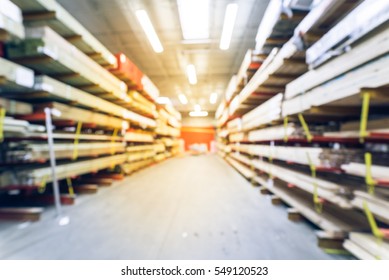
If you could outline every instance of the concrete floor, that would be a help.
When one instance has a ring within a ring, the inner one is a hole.
[[[172,159],[160,164],[141,171],[112,187],[100,190],[98,194],[79,197],[75,206],[70,206],[63,209],[70,218],[70,225],[60,227],[53,218],[54,213],[53,209],[47,210],[39,223],[0,223],[0,259],[335,259],[343,257],[327,255],[317,247],[313,227],[306,223],[294,223],[287,220],[286,208],[282,206],[272,206],[268,196],[260,195],[258,189],[253,187],[233,169],[217,156],[190,156]]]

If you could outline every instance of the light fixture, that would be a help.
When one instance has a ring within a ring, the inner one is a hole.
[[[193,64],[189,64],[187,67],[187,73],[188,79],[190,84],[194,85],[197,84],[197,78],[195,66]]]
[[[136,10],[136,15],[153,49],[156,53],[159,53],[163,52],[163,47],[154,28],[148,15],[146,11],[144,10]]]
[[[238,7],[239,6],[235,3],[231,3],[227,5],[225,14],[223,27],[222,34],[219,46],[221,50],[225,50],[229,49],[230,44],[232,36],[232,34],[235,23]]]
[[[204,117],[208,116],[208,112],[206,111],[191,111],[190,113],[189,111],[189,116],[192,117]]]
[[[192,40],[205,39],[209,38],[209,0],[177,0],[178,9],[182,32],[184,40]]]
[[[199,104],[195,104],[194,107],[194,111],[196,112],[200,112],[201,110],[201,106]]]
[[[161,96],[157,98],[156,102],[159,104],[167,105],[167,104],[171,105],[172,104],[171,100],[167,97],[165,97]]]
[[[218,96],[219,95],[215,92],[211,94],[210,97],[209,102],[212,104],[216,104]]]
[[[186,96],[184,95],[186,94],[179,94],[179,97],[178,95],[180,102],[184,105],[186,105],[188,102],[188,100]]]

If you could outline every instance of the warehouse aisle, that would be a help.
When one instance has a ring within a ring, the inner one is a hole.
[[[55,224],[52,218],[54,211],[47,211],[41,222],[30,224],[0,224],[0,259],[331,259],[336,257],[327,255],[316,246],[316,240],[312,228],[305,223],[296,224],[287,220],[285,208],[272,206],[268,197],[263,196],[218,156],[208,155],[206,156],[189,156],[170,160],[137,173],[113,187],[104,189],[97,194],[78,198],[77,205],[64,208],[71,220],[69,225],[62,227]]]

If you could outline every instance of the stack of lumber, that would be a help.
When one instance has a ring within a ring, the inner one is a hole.
[[[7,91],[20,90],[33,87],[34,83],[34,72],[27,68],[19,65],[0,57],[0,86],[3,91]]]
[[[283,181],[291,186],[297,187],[309,193],[313,194],[315,191],[315,186],[317,186],[317,193],[319,197],[334,204],[339,206],[340,208],[351,209],[352,205],[348,198],[342,194],[348,193],[345,186],[344,186],[329,182],[329,181],[319,179],[303,173],[294,171],[288,168],[285,168],[259,160],[252,160],[252,165],[257,169],[269,174],[275,175],[278,179]]]
[[[44,108],[50,108],[58,110],[61,114],[57,116],[53,116],[53,121],[66,121],[79,122],[97,125],[98,126],[114,128],[122,129],[124,127],[129,127],[128,122],[124,121],[120,118],[118,118],[103,114],[70,106],[55,102],[50,103],[45,103],[34,106],[34,113],[30,115],[25,115],[19,118],[31,121],[44,121],[45,117]]]
[[[129,153],[144,151],[148,151],[149,150],[154,151],[157,153],[165,151],[165,147],[164,145],[160,143],[155,143],[157,144],[147,145],[149,144],[144,145],[128,146],[127,145],[126,151]]]
[[[346,173],[364,178],[366,175],[366,165],[362,163],[358,163],[350,161],[348,163],[341,165],[341,167]],[[376,180],[379,181],[385,181],[389,179],[389,167],[376,165],[372,164],[370,167],[371,176]]]
[[[118,153],[123,153],[125,149],[124,143],[108,142],[93,142],[89,143],[80,143],[76,145],[73,143],[55,143],[54,148],[56,159],[71,159],[74,155],[75,150],[77,150],[77,154],[79,158],[88,157],[97,157],[101,155],[108,155]],[[5,163],[36,162],[46,162],[49,158],[49,148],[47,144],[39,143],[23,143],[19,144],[11,145],[10,149],[5,152]]]
[[[387,85],[389,82],[388,75],[389,71],[388,64],[389,59],[388,55],[389,49],[389,29],[383,29],[376,32],[372,35],[357,42],[352,47],[350,51],[335,58],[316,69],[308,72],[287,85],[285,93],[286,100],[283,104],[283,115],[285,116],[303,112],[315,107],[327,104],[342,105],[357,105],[361,103],[359,94],[363,88],[376,88]]]
[[[380,240],[375,237],[371,234],[364,233],[352,232],[349,237],[344,243],[344,247],[357,257],[362,260],[389,260],[389,242],[384,240]]]
[[[14,4],[8,0],[0,0],[0,42],[8,41],[14,39],[23,39],[25,35],[24,30],[22,14],[20,9]]]
[[[307,63],[314,67],[318,66],[332,57],[337,55],[341,52],[346,51],[347,47],[361,38],[382,24],[386,23],[389,19],[389,4],[387,1],[373,0],[367,0],[362,3],[350,13],[340,22],[328,32],[324,35],[312,46],[307,51]]]
[[[248,78],[231,78],[237,88],[228,90],[230,99],[221,104],[216,115],[218,130],[218,153],[245,177],[258,183],[326,232],[344,238],[351,232],[366,231],[371,227],[364,212],[366,206],[383,228],[389,227],[388,157],[389,124],[387,108],[389,104],[387,93],[389,82],[389,30],[389,5],[384,1],[370,0],[366,1],[354,0],[324,0],[315,2],[315,6],[299,24],[278,38],[272,35],[280,29],[260,32],[257,53],[263,60],[254,75],[240,75]],[[274,22],[265,21],[268,26],[277,26],[278,14],[273,12]],[[368,163],[366,152],[371,153],[373,163]],[[350,245],[351,250],[357,246],[364,247],[356,242]],[[281,5],[281,1],[272,1],[270,5]],[[248,65],[246,60],[242,69]],[[235,80],[244,80],[243,84]]]
[[[107,114],[128,120],[135,123],[140,123],[145,126],[154,127],[155,125],[155,121],[149,118],[142,116],[113,103],[66,84],[44,75],[35,77],[35,82],[32,90],[21,90],[17,91],[8,89],[4,90],[3,96],[20,100],[36,103],[41,103],[47,101],[58,101],[58,102],[71,104],[79,107],[91,109]],[[25,82],[29,82],[26,78]]]
[[[152,81],[122,54],[114,56],[88,31],[70,14],[54,0],[12,0],[16,6],[8,0],[0,0],[0,42],[6,43],[0,52],[0,65],[0,100],[1,114],[0,118],[1,164],[0,182],[1,196],[10,189],[43,188],[52,181],[49,157],[48,134],[44,125],[46,119],[45,108],[52,108],[54,152],[57,163],[56,173],[59,180],[81,176],[107,169],[121,170],[128,174],[176,154],[179,147],[178,137],[181,125],[181,115],[171,105],[164,106],[162,117],[158,112],[161,108],[155,104],[160,92]]]
[[[349,162],[355,160],[363,160],[364,155],[363,152],[358,149],[335,149],[316,147],[305,147],[285,146],[242,144],[236,145],[231,145],[232,150],[236,150],[242,152],[252,155],[285,161],[291,163],[296,163],[306,165],[310,165],[312,164],[317,167],[336,168],[340,168],[345,162]]]
[[[67,83],[81,88],[91,93],[108,93],[107,98],[115,100],[124,100],[127,95],[127,88],[126,84],[118,79],[86,55],[48,27],[32,27],[26,29],[26,39],[20,43],[11,44],[7,45],[7,53],[10,58],[15,61],[44,74],[55,76],[60,80]]]
[[[129,92],[129,96],[132,100],[131,104],[132,103],[135,103],[137,108],[133,108],[138,110],[142,113],[146,113],[144,114],[150,115],[155,118],[159,117],[158,116],[158,114],[156,110],[156,105],[140,94],[139,92],[135,91],[131,91]]]
[[[242,174],[245,178],[250,179],[254,177],[255,177],[255,172],[235,159],[230,156],[228,156],[225,158],[228,163],[232,165],[238,172]]]
[[[121,165],[122,168],[125,174],[130,174],[138,170],[146,167],[149,166],[154,163],[154,160],[152,159],[143,159],[145,160],[135,161],[136,162],[125,163]]]
[[[68,12],[59,4],[54,0],[12,0],[23,10],[24,21],[27,26],[43,26],[47,25],[79,49],[86,54],[91,56],[95,61],[104,66],[108,66],[112,67],[116,66],[116,60],[114,55],[108,51],[108,49],[103,45],[83,26]]]
[[[342,209],[341,210],[329,204],[325,205],[322,212],[318,213],[315,209],[312,200],[312,195],[296,188],[289,188],[284,184],[275,181],[271,179],[267,180],[257,176],[255,179],[259,184],[265,187],[280,198],[286,203],[295,209],[299,211],[299,213],[323,230],[335,236],[343,236],[351,231],[368,229],[368,225],[365,217],[361,214],[352,210]]]
[[[75,177],[111,167],[116,165],[120,165],[126,161],[126,155],[124,154],[102,157],[95,159],[91,159],[79,161],[57,165],[56,172],[58,180]],[[3,172],[0,176],[0,187],[19,186],[28,186],[35,187],[40,186],[45,183],[50,183],[52,180],[50,167],[43,167],[39,168],[27,168]]]
[[[124,136],[126,142],[154,142],[154,138],[152,133],[148,133],[148,132],[133,130],[135,131],[127,131]]]
[[[134,162],[143,160],[147,159],[154,158],[156,154],[156,152],[152,150],[148,150],[146,151],[136,152],[132,153],[128,153],[127,156],[127,162]]]
[[[270,99],[243,116],[242,119],[242,130],[247,131],[265,124],[267,124],[280,119],[281,117],[281,103],[283,98],[283,94],[278,94]]]
[[[298,131],[294,124],[290,123],[286,126],[277,126],[266,128],[259,129],[250,131],[248,134],[248,141],[253,142],[269,141],[276,140],[281,140],[285,138],[283,137],[291,137],[295,135],[297,135]]]

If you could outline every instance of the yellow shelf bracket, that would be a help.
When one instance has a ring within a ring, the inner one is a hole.
[[[368,193],[372,195],[374,194],[375,190],[376,181],[373,179],[372,174],[371,168],[372,164],[372,157],[371,153],[365,153],[364,157],[365,159],[365,168],[366,166],[365,175],[365,182],[368,188]]]
[[[114,155],[116,151],[115,146],[114,148],[115,140],[119,132],[119,128],[115,128],[112,135],[111,142],[111,154]]]
[[[285,143],[288,142],[287,125],[288,127],[288,117],[286,117],[288,116],[284,117],[284,138],[283,140]]]
[[[307,152],[307,157],[309,165],[311,172],[311,176],[314,180],[313,187],[314,187],[313,192],[313,199],[315,210],[318,213],[322,213],[323,209],[323,202],[318,193],[318,186],[316,180],[316,168],[311,159],[309,152]]]
[[[77,160],[78,156],[78,149],[79,137],[81,133],[82,126],[82,122],[78,122],[77,126],[76,131],[74,142],[74,147],[72,159],[75,160]]]
[[[360,129],[359,134],[360,140],[359,138],[360,143],[364,143],[365,142],[365,138],[368,136],[367,127],[369,111],[370,101],[371,96],[370,92],[366,91],[364,91],[362,97],[362,107],[360,121]]]
[[[309,127],[304,118],[302,114],[300,113],[299,112],[298,117],[300,122],[303,128],[304,132],[306,136],[307,141],[310,142],[312,141],[313,137],[309,129]]]
[[[71,196],[74,196],[75,194],[71,178],[69,177],[67,178],[66,179],[67,185],[68,187],[68,191]]]
[[[368,221],[372,232],[375,237],[376,237],[379,244],[382,244],[384,238],[384,234],[378,227],[374,217],[370,210],[366,201],[364,201],[363,204],[363,208]],[[381,259],[381,257],[380,256],[376,256],[375,255],[376,259]]]
[[[48,175],[44,175],[41,182],[40,183],[38,187],[38,189],[37,189],[39,194],[43,194],[46,190]]]
[[[1,107],[0,110],[0,142],[3,142],[4,138],[4,122],[6,113],[6,109]]]

